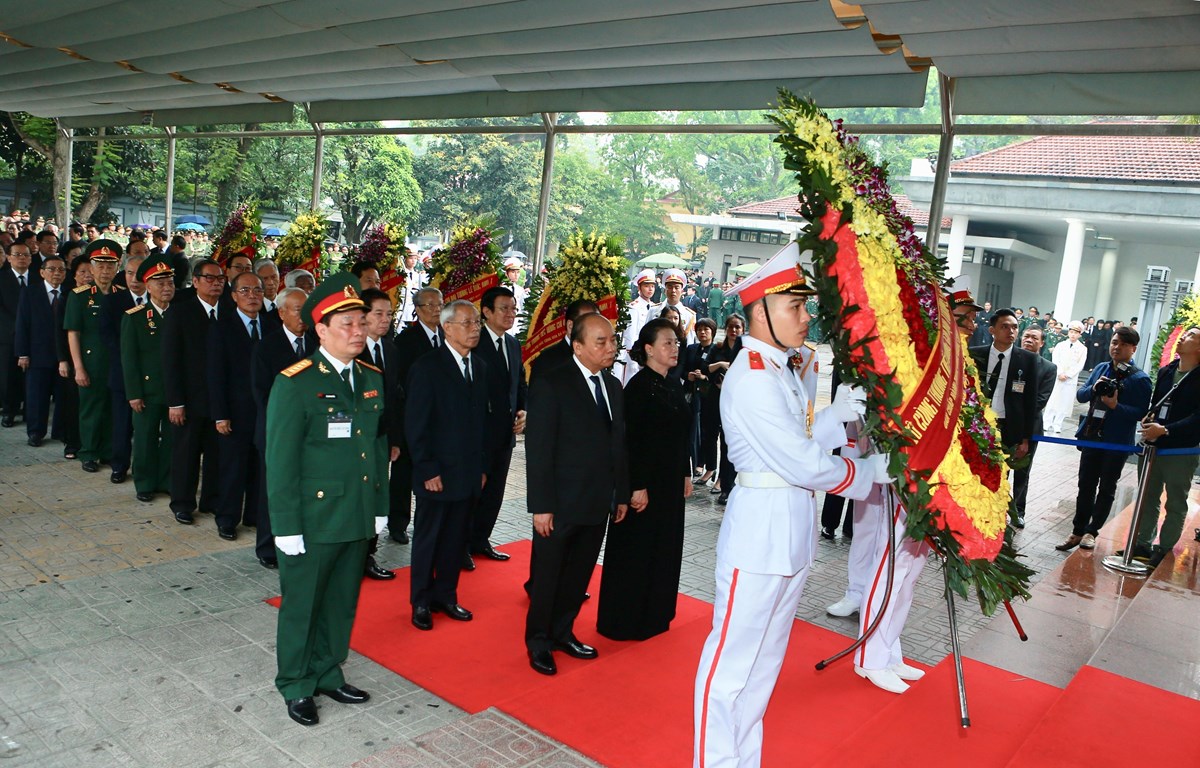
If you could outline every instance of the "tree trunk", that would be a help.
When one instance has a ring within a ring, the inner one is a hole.
[[[237,162],[229,174],[217,183],[217,215],[223,220],[230,215],[239,202],[240,182],[249,151],[255,139],[251,136],[242,136],[237,141]],[[258,130],[260,124],[250,123],[243,126],[244,131]]]
[[[64,228],[68,226],[70,221],[71,202],[68,198],[68,184],[71,173],[71,142],[55,119],[55,143],[53,152],[49,158],[53,171],[53,182],[52,187],[55,204],[55,219],[59,226]]]
[[[88,221],[97,209],[102,199],[102,195],[99,184],[101,165],[104,161],[104,141],[97,141],[93,157],[92,178],[87,194],[83,198],[79,207],[76,212],[76,220],[83,222]],[[105,135],[105,128],[100,128],[99,135]]]

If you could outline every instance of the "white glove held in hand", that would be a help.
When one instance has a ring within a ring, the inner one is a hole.
[[[875,454],[864,459],[868,464],[873,476],[873,482],[876,484],[892,484],[896,481],[888,472],[889,457],[884,454]]]
[[[829,407],[840,422],[851,422],[865,415],[866,409],[866,393],[862,388],[852,385],[842,384],[838,388]]]
[[[303,535],[293,535],[291,536],[275,536],[275,545],[284,555],[294,556],[306,553]]]
[[[374,518],[375,524],[375,534],[377,535],[381,534],[387,526],[388,520],[387,516],[380,517],[378,516]]]

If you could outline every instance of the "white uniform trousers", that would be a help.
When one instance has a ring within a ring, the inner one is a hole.
[[[809,570],[808,566],[793,576],[759,574],[740,570],[718,560],[716,568],[716,598],[712,631],[706,640],[698,669],[695,690],[694,768],[757,768],[761,762],[763,731],[762,720],[782,666],[792,626]]]
[[[884,487],[876,484],[866,500],[853,502],[853,538],[850,545],[847,564],[848,582],[845,597],[859,604],[874,575],[880,548],[886,549],[888,520],[882,501]]]
[[[892,595],[877,629],[855,653],[855,665],[870,670],[884,669],[903,661],[900,637],[912,604],[915,585],[925,565],[930,549],[928,543],[914,541],[905,534],[906,514],[898,504],[892,519],[897,543]],[[870,586],[864,594],[860,612],[860,637],[880,610],[886,589],[888,560],[886,528],[875,555],[875,569]]]

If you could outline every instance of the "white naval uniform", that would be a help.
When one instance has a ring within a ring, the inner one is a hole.
[[[417,320],[415,300],[416,292],[426,284],[426,277],[427,273],[419,271],[414,268],[410,270],[400,267],[399,272],[404,276],[405,282],[398,292],[398,308],[396,324],[398,331]]]
[[[786,353],[750,336],[743,336],[744,351],[732,363],[721,390],[721,415],[731,459],[740,474],[736,487],[732,489],[717,542],[716,595],[712,630],[702,652],[695,685],[694,767],[701,768],[755,767],[761,765],[762,720],[781,667],[793,621],[815,551],[818,521],[813,490],[835,492],[852,499],[863,499],[873,486],[872,471],[862,461],[832,456],[827,452],[845,442],[844,426],[826,409],[812,418],[812,438],[806,436],[810,397],[789,367]]]
[[[864,500],[853,504],[853,536],[849,549],[847,565],[847,587],[844,598],[861,605],[863,597],[874,574],[878,550],[881,545],[886,548],[887,534],[887,516],[884,510],[882,497],[885,489],[877,484]],[[862,449],[858,441],[856,427],[847,424],[847,440],[841,451],[841,455],[848,458],[859,458],[862,454]]]
[[[1076,400],[1075,396],[1079,387],[1078,376],[1083,369],[1087,358],[1087,346],[1080,341],[1071,342],[1069,339],[1056,345],[1052,352],[1052,359],[1057,368],[1059,376],[1066,375],[1066,380],[1061,380],[1056,377],[1055,386],[1044,410],[1045,424],[1045,431],[1057,433],[1061,431],[1064,420],[1072,413]]]
[[[875,526],[880,532],[874,554],[874,571],[869,585],[863,594],[860,610],[860,636],[872,622],[882,606],[887,583],[888,549],[886,524],[893,524],[896,543],[895,563],[892,592],[887,606],[876,630],[855,653],[855,665],[868,670],[885,669],[903,661],[900,637],[912,604],[915,586],[923,570],[930,552],[930,545],[923,540],[918,543],[906,535],[906,512],[898,503],[889,518],[883,505],[885,488],[877,485],[870,501],[862,506],[872,506]],[[856,528],[855,543],[859,537]]]
[[[639,295],[628,303],[629,321],[623,333],[622,340],[622,348],[617,361],[623,366],[621,371],[617,372],[622,385],[625,386],[642,367],[631,359],[629,353],[640,334],[641,330],[652,317],[652,311],[657,305]]]

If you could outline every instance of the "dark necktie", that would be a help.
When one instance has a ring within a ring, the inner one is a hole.
[[[209,317],[210,321],[216,321],[216,313],[215,309],[210,309],[209,313]]]
[[[18,279],[19,279],[19,284],[21,288],[27,287],[26,286],[26,276],[24,275],[20,275]]]
[[[303,337],[297,337],[295,341],[295,346],[296,354],[298,359],[304,359],[304,350]]]
[[[470,368],[470,362],[469,357],[464,357],[463,359],[464,373],[464,377],[466,382],[469,387],[472,383],[472,378]]]
[[[374,351],[373,356],[375,365],[381,370],[383,371],[384,363],[381,343],[377,341],[374,345]]]
[[[52,311],[57,309],[59,297],[59,293],[58,289],[52,289],[50,293],[51,297],[51,307]]]
[[[135,299],[135,303],[138,307],[139,306],[143,305],[144,301],[144,297],[136,297]]]
[[[504,349],[504,337],[502,336],[497,339],[497,349],[506,374],[510,372]]]
[[[348,366],[341,371],[341,377],[348,387],[349,387],[352,392],[353,388],[351,380],[351,368],[352,367]]]
[[[437,334],[434,334],[431,341],[433,349],[437,349],[439,346],[439,338]]]
[[[250,320],[250,337],[252,341],[258,341],[260,338],[260,336],[258,328],[257,319],[255,318]]]
[[[1004,359],[1004,353],[999,353],[997,362],[989,375],[987,385],[987,391],[986,393],[989,398],[993,398],[1000,375]]]
[[[589,377],[593,385],[597,411],[603,423],[606,427],[611,427],[611,417],[608,410],[601,383],[601,378],[597,375],[593,375]]]

